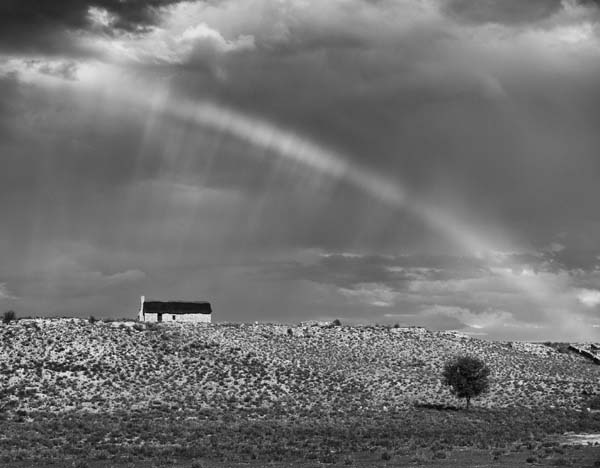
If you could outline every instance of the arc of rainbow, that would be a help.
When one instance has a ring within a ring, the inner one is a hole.
[[[169,96],[164,88],[145,87],[142,82],[131,83],[121,73],[113,74],[112,87],[108,88],[105,82],[98,79],[85,80],[70,84],[88,92],[100,92],[103,97],[126,103],[207,128],[225,133],[269,152],[288,161],[298,163],[323,175],[345,181],[368,195],[388,205],[405,209],[416,215],[434,229],[442,233],[466,251],[485,258],[497,251],[491,243],[474,229],[441,209],[416,198],[410,197],[399,183],[351,162],[346,156],[295,133],[281,128],[267,121],[212,102],[203,101],[193,102]],[[544,307],[551,303],[564,302],[539,279],[533,279],[523,282],[500,268],[496,271],[517,289],[522,291]],[[52,87],[69,85],[63,81],[59,83],[42,76],[40,84]]]

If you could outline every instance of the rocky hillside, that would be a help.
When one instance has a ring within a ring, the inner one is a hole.
[[[256,325],[152,325],[117,322],[107,323],[68,319],[18,321],[0,327],[0,406],[9,413],[25,415],[33,412],[104,412],[153,409],[184,410],[220,409],[257,415],[271,411],[300,415],[320,410],[352,412],[385,411],[422,404],[457,404],[439,380],[442,363],[451,355],[467,353],[482,357],[492,368],[493,383],[490,394],[474,403],[481,407],[553,407],[584,408],[592,395],[600,393],[600,367],[574,353],[561,353],[552,348],[535,344],[484,341],[450,333],[432,332],[417,328]]]

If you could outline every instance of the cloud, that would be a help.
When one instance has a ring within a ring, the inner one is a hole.
[[[345,297],[351,300],[360,302],[369,306],[380,307],[390,307],[395,305],[395,300],[397,293],[389,287],[375,283],[360,283],[351,288],[339,288],[338,291]]]
[[[330,286],[344,299],[365,306],[365,313],[376,317],[385,309],[385,318],[440,329],[462,329],[499,336],[517,331],[507,331],[509,327],[528,329],[518,336],[531,336],[543,328],[547,334],[553,326],[574,337],[583,330],[592,317],[581,309],[582,287],[596,273],[579,270],[570,271],[556,266],[545,257],[556,252],[540,252],[533,254],[498,253],[491,259],[487,258],[443,255],[413,255],[381,256],[352,253],[312,255],[301,262],[267,266],[265,271],[276,272],[286,278],[292,278]]]
[[[564,2],[561,0],[532,0],[524,3],[518,0],[482,0],[474,2],[467,0],[441,0],[443,11],[459,19],[473,23],[496,23],[512,25],[519,25],[529,23],[534,23],[546,19],[561,10]]]
[[[564,248],[545,255],[546,264],[552,269],[560,268],[572,271],[577,271],[575,270],[590,272],[595,271],[600,269],[600,260],[599,256],[600,252],[597,248],[589,249],[573,247],[564,247]]]
[[[28,78],[37,74],[45,75],[71,81],[77,80],[77,76],[79,65],[75,60],[26,58],[26,59],[13,58],[7,60],[0,65],[0,75],[9,76],[14,76],[20,78]]]
[[[595,307],[600,304],[600,290],[582,289],[577,293],[577,298],[580,302],[586,306],[591,308]]]
[[[321,255],[313,263],[284,265],[281,274],[313,281],[334,284],[346,289],[365,283],[375,283],[391,285],[398,287],[412,281],[456,279],[478,277],[487,271],[486,263],[481,259],[473,257],[442,255],[416,254],[381,256],[381,255],[325,253]]]
[[[205,24],[204,22],[199,24],[186,28],[181,35],[174,40],[185,48],[192,49],[199,44],[206,42],[212,45],[215,50],[222,53],[247,49],[252,49],[255,47],[253,35],[242,35],[234,40],[226,40],[221,33]]]
[[[221,55],[250,51],[255,49],[254,36],[241,34],[231,39],[226,39],[219,31],[203,22],[187,26],[179,24],[173,25],[168,23],[161,27],[155,27],[151,31],[133,35],[127,32],[117,32],[108,37],[101,37],[91,36],[86,39],[86,44],[91,50],[95,50],[102,56],[118,62],[131,62],[143,64],[159,64],[186,65],[192,63],[200,63],[209,66],[218,60]]]
[[[14,2],[0,5],[0,40],[4,70],[0,88],[0,164],[9,170],[0,171],[0,209],[7,217],[0,238],[3,262],[0,273],[20,298],[47,291],[53,309],[96,314],[114,304],[127,303],[145,288],[167,296],[200,294],[219,298],[229,319],[282,318],[311,313],[379,319],[384,313],[401,314],[437,326],[492,323],[495,311],[505,311],[521,324],[562,324],[594,313],[576,297],[583,290],[598,290],[600,219],[597,211],[600,104],[596,7],[589,3],[532,1],[517,8],[515,2],[366,2],[362,1],[300,2],[126,2],[102,0],[95,2]],[[306,145],[330,148],[360,172],[386,175],[408,198],[436,208],[437,230],[399,205],[388,206],[343,181],[317,174],[318,164],[282,161],[273,150]],[[184,102],[193,114],[197,102],[210,102],[223,125],[205,127],[168,110]],[[75,263],[31,276],[39,259],[57,257],[55,249]],[[478,236],[496,250],[490,259],[464,246]],[[147,104],[139,107],[118,99],[135,87]],[[238,115],[245,116],[242,139],[226,129]],[[268,124],[294,136],[274,143]],[[74,245],[83,239],[92,247],[81,254]],[[41,298],[30,308],[45,309]],[[548,290],[557,304],[543,299]]]
[[[430,317],[445,316],[456,319],[466,327],[481,330],[489,329],[495,327],[508,325],[514,322],[513,314],[500,310],[492,310],[488,309],[475,313],[466,308],[446,306],[436,304],[432,307],[426,308],[420,312],[424,317]]]
[[[444,14],[461,23],[472,25],[498,25],[506,27],[513,27],[522,30],[529,28],[544,30],[551,29],[556,26],[570,24],[586,18],[597,19],[599,3],[595,0],[533,0],[524,4],[516,0],[484,0],[477,2],[471,2],[467,0],[441,0],[439,3]]]
[[[132,1],[110,0],[65,0],[58,2],[50,2],[43,0],[20,0],[0,3],[0,50],[13,52],[38,53],[42,51],[55,54],[67,49],[72,51],[78,49],[69,43],[76,42],[78,32],[87,30],[98,24],[117,30],[133,32],[142,31],[159,21],[161,9],[180,2],[180,0],[138,0]]]
[[[0,283],[0,301],[3,300],[13,300],[17,298],[10,292],[10,291],[5,283]]]
[[[130,283],[139,282],[145,278],[146,274],[138,269],[129,269],[112,273],[105,273],[85,265],[85,261],[77,259],[77,254],[55,251],[45,257],[38,259],[38,271],[33,274],[39,282],[40,288],[54,295],[67,294],[71,296],[76,296],[97,293],[105,289],[123,287]]]
[[[399,320],[404,324],[423,326],[430,329],[439,330],[456,330],[478,335],[496,334],[498,329],[514,326],[518,323],[515,319],[512,314],[505,311],[488,309],[482,311],[474,312],[468,308],[464,307],[443,305],[439,304],[433,304],[422,307],[417,313],[385,313],[386,319]]]
[[[92,24],[97,25],[103,28],[108,28],[113,26],[117,22],[118,18],[107,10],[105,9],[92,6],[87,10],[88,18]]]

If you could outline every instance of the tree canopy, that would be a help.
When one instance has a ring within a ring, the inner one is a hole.
[[[490,370],[483,360],[472,356],[459,356],[445,363],[442,375],[444,384],[450,386],[451,391],[457,398],[466,398],[466,407],[469,408],[471,398],[476,397],[486,392],[489,388],[489,378]]]

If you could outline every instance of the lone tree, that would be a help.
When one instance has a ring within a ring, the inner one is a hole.
[[[8,310],[3,313],[2,323],[7,324],[11,322],[12,321],[16,321],[16,313],[12,310]]]
[[[489,378],[490,370],[482,360],[471,356],[459,356],[445,363],[442,375],[444,384],[451,387],[451,391],[457,398],[466,398],[466,409],[470,407],[470,399],[486,392],[489,388]]]

